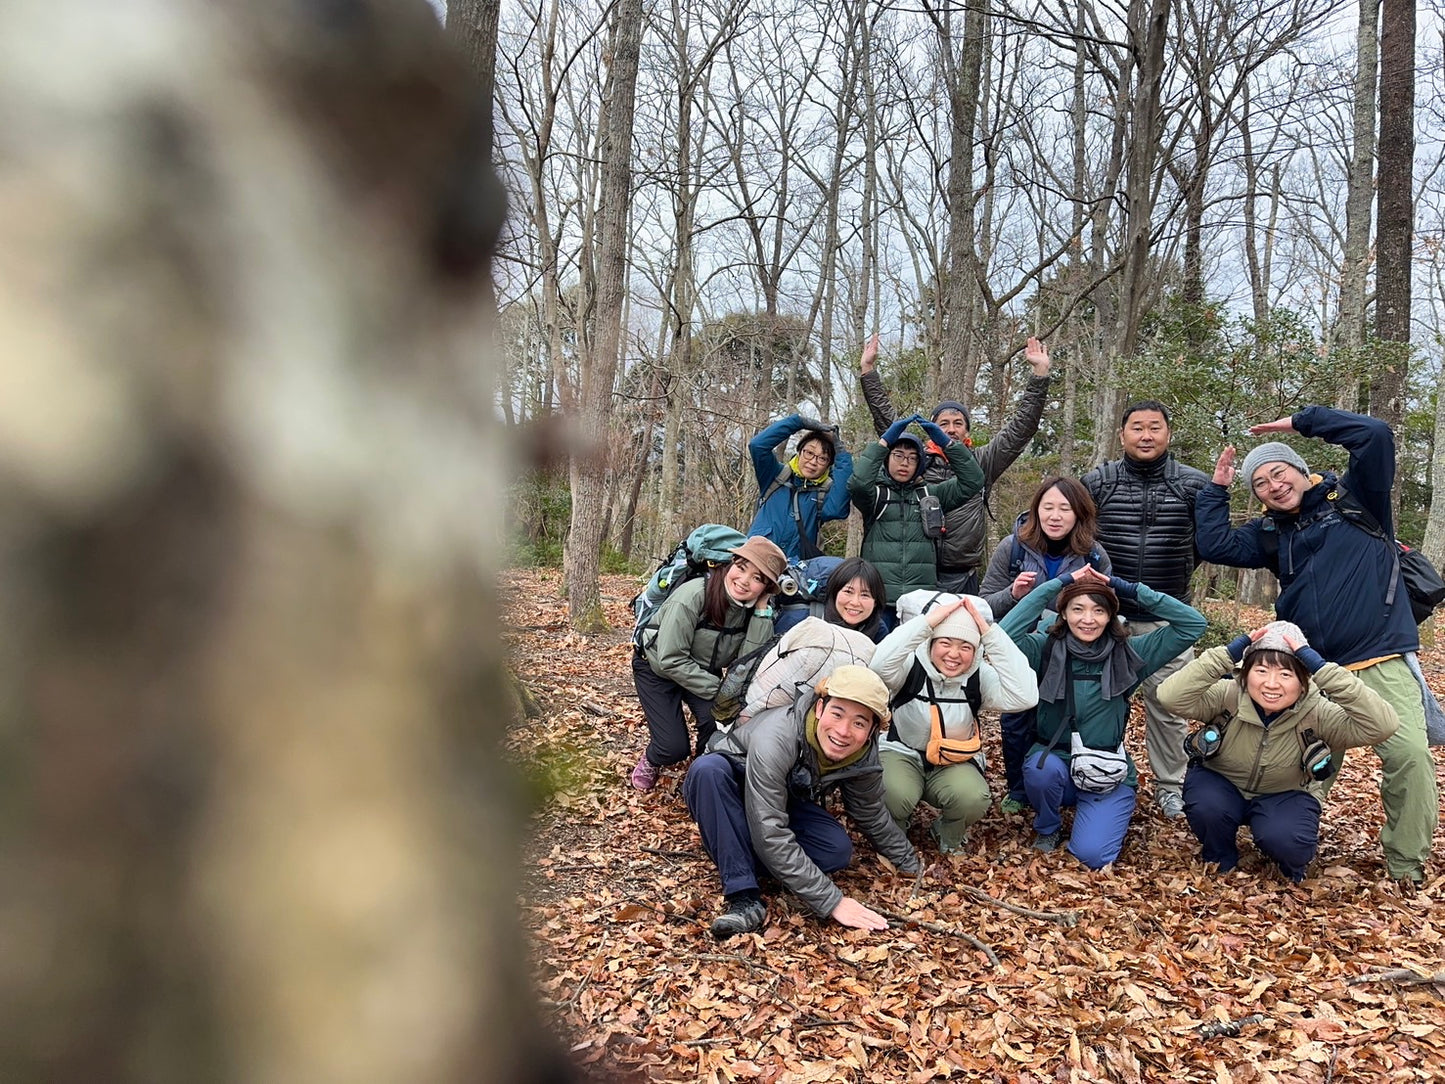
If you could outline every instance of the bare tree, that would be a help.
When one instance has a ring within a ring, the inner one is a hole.
[[[577,629],[591,630],[607,626],[601,610],[598,575],[606,494],[606,449],[613,410],[613,389],[619,365],[628,260],[628,202],[631,189],[633,124],[642,24],[642,0],[620,0],[614,8],[609,41],[610,69],[599,118],[601,174],[598,210],[596,292],[582,357],[577,412],[582,448],[571,460],[572,512],[564,559],[570,620]]]
[[[1381,342],[1395,345],[1381,355],[1370,388],[1370,412],[1398,429],[1404,421],[1405,407],[1404,397],[1411,333],[1411,262],[1413,243],[1413,210],[1415,52],[1415,0],[1384,0],[1380,52],[1380,136],[1378,206],[1376,327]]]

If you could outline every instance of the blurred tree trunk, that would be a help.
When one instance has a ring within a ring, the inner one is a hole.
[[[946,7],[940,14],[930,1],[924,5],[934,25],[948,99],[949,141],[947,268],[943,298],[943,342],[938,374],[926,392],[931,400],[947,397],[971,398],[979,364],[972,337],[978,287],[979,267],[975,233],[976,194],[974,189],[975,135],[984,56],[983,41],[986,13],[981,5],[969,5],[964,9],[960,37],[954,35],[954,8]]]
[[[517,911],[522,813],[504,753],[503,672],[494,583],[502,541],[489,516],[511,471],[477,367],[494,363],[478,294],[502,212],[474,79],[423,4],[353,2],[342,25],[318,5],[119,4],[106,11],[105,63],[95,64],[95,25],[42,0],[0,4],[0,69],[39,54],[25,81],[0,85],[7,149],[0,162],[0,380],[0,589],[7,621],[0,663],[0,758],[8,774],[0,840],[1,1080],[26,1082],[539,1081],[571,1077],[540,1036]]]
[[[614,11],[610,35],[611,64],[598,127],[602,133],[600,191],[597,232],[596,302],[592,315],[590,340],[582,351],[578,416],[582,447],[571,459],[572,515],[564,556],[569,615],[574,628],[594,631],[608,626],[601,608],[598,575],[606,497],[607,455],[614,387],[620,357],[629,247],[627,224],[630,193],[634,111],[642,24],[642,0],[620,0]]]

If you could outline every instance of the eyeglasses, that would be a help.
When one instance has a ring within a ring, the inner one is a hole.
[[[828,459],[827,453],[808,449],[798,452],[800,462],[806,461],[813,462],[826,462]]]
[[[910,449],[896,448],[889,452],[889,458],[916,462],[919,458],[917,452]]]
[[[1252,491],[1259,495],[1269,488],[1286,480],[1289,471],[1294,468],[1284,464],[1279,464],[1265,475],[1256,477],[1251,484]]]

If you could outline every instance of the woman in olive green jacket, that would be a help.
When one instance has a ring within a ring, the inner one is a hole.
[[[683,706],[690,709],[697,723],[697,750],[702,751],[715,731],[713,708],[724,670],[738,658],[764,646],[773,637],[774,613],[770,599],[780,591],[779,579],[788,567],[784,552],[768,539],[755,535],[731,552],[732,561],[675,588],[641,630],[632,662],[634,681],[650,735],[649,744],[631,772],[631,784],[640,791],[656,787],[662,767],[685,760],[692,750]]]
[[[1158,699],[1168,710],[1204,721],[1185,746],[1191,757],[1183,786],[1186,819],[1202,846],[1203,860],[1217,864],[1221,872],[1234,869],[1239,859],[1236,838],[1240,825],[1248,824],[1255,843],[1292,881],[1299,882],[1317,849],[1323,782],[1334,772],[1334,753],[1387,740],[1400,726],[1395,710],[1347,669],[1323,660],[1293,623],[1277,621],[1240,636],[1227,646],[1210,649],[1161,684]]]

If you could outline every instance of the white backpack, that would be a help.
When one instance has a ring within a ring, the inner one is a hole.
[[[869,666],[876,646],[865,634],[810,616],[786,631],[760,661],[747,688],[744,706],[738,718],[739,724],[765,709],[791,704],[799,684],[813,686],[839,666],[850,664]]]

